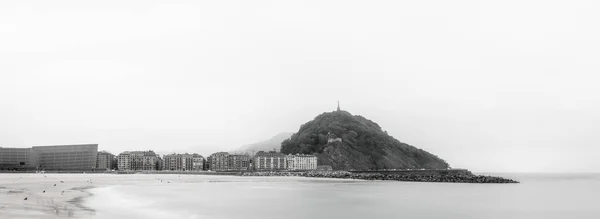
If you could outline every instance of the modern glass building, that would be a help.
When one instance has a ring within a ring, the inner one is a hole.
[[[96,168],[98,144],[83,144],[81,145],[68,145],[46,146],[35,146],[31,148],[6,148],[0,147],[0,170],[26,169],[49,170],[91,170]]]
[[[32,147],[32,154],[36,162],[35,166],[42,170],[90,170],[96,168],[98,145],[96,144],[83,144],[81,145],[68,145],[46,146],[36,146]]]
[[[28,169],[34,169],[35,165],[33,159],[31,155],[31,148],[6,148],[0,147],[0,170],[5,170]]]

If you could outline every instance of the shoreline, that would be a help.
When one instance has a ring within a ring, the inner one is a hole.
[[[51,218],[62,217],[85,218],[97,215],[99,210],[105,211],[94,200],[94,196],[98,195],[98,199],[105,196],[103,189],[115,186],[160,186],[155,188],[159,189],[163,186],[193,183],[236,182],[256,183],[269,182],[259,178],[268,177],[286,179],[303,180],[314,181],[312,180],[359,181],[363,182],[376,180],[399,181],[428,182],[496,183],[506,183],[515,181],[497,177],[446,175],[431,176],[372,173],[354,173],[341,171],[315,172],[249,172],[224,175],[207,175],[161,174],[142,173],[138,174],[12,174],[0,173],[0,215],[9,218]],[[241,177],[234,180],[228,177]],[[224,181],[222,177],[229,178]]]
[[[81,195],[73,198],[67,201],[69,203],[75,206],[81,210],[86,211],[91,213],[95,213],[97,211],[96,210],[85,205],[86,199],[88,199],[95,194],[90,190],[98,188],[105,187],[107,186],[86,186],[84,187],[77,187],[71,188],[71,190],[78,191],[82,193]]]

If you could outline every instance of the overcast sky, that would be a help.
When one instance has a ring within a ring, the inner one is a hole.
[[[398,139],[438,155],[452,165],[477,171],[530,172],[597,171],[600,167],[600,12],[599,1],[506,0],[502,1],[363,1],[331,0],[289,1],[242,0],[238,1],[19,1],[0,1],[0,147],[27,147],[39,145],[98,143],[99,149],[117,153],[127,150],[154,150],[160,152],[196,152],[204,155],[267,139],[281,132],[296,132],[299,126],[325,111],[334,111],[338,99],[343,109],[373,120]]]

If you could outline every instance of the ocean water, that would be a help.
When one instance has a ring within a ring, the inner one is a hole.
[[[101,219],[108,218],[246,218],[268,219],[299,218],[452,218],[460,219],[479,218],[525,218],[529,219],[542,218],[546,219],[553,218],[600,218],[600,174],[495,174],[519,180],[521,184],[467,184],[348,180],[301,178],[267,177],[205,176],[185,176],[171,177],[170,183],[158,180],[162,176],[149,176],[147,180],[141,180],[134,185],[100,187],[92,190],[94,195],[87,199],[85,205],[96,210],[91,218]]]

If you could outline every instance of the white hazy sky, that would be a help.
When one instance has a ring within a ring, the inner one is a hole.
[[[284,1],[247,0],[191,1],[15,1],[0,1],[0,147],[29,147],[35,145],[98,143],[100,149],[118,153],[125,150],[153,150],[161,152],[197,152],[204,155],[267,139],[280,132],[296,132],[299,126],[325,111],[333,111],[339,99],[343,109],[375,121],[399,140],[429,151],[445,159],[453,166],[479,171],[587,172],[600,170],[600,61],[600,2],[592,0],[421,1],[358,1],[336,0]]]

